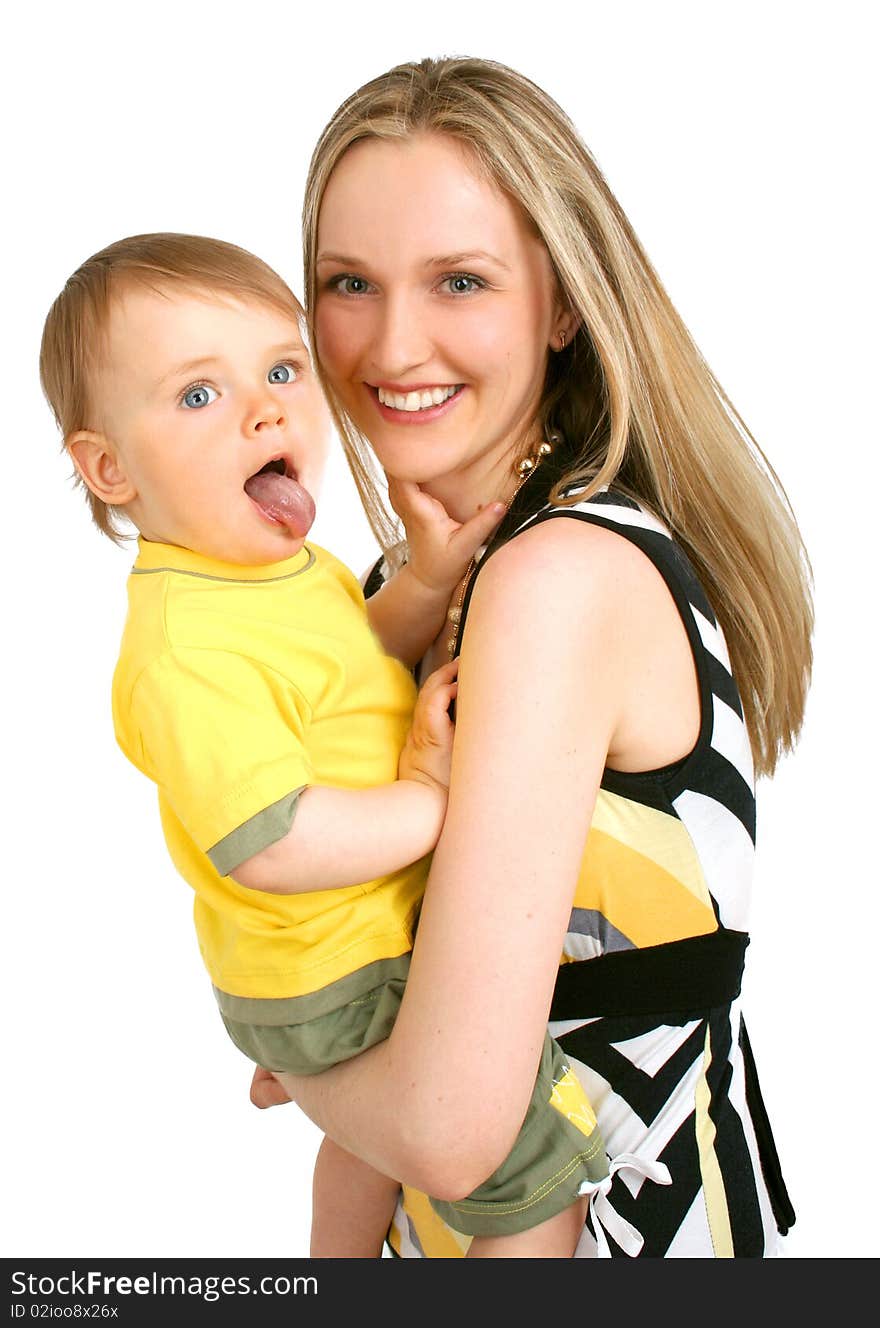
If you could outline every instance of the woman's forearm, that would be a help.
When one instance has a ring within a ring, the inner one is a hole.
[[[438,1198],[459,1199],[476,1186],[482,1176],[472,1183],[462,1169],[460,1177],[451,1165],[456,1153],[441,1155],[433,1140],[425,1141],[419,1128],[421,1110],[418,1103],[410,1100],[407,1090],[415,1087],[411,1073],[408,1077],[395,1062],[393,1049],[384,1041],[351,1061],[315,1076],[295,1076],[277,1072],[275,1077],[310,1119],[340,1146],[377,1169]]]
[[[539,1060],[568,904],[539,918],[537,907],[530,909],[535,923],[525,922],[533,943],[518,963],[513,955],[516,928],[505,921],[504,886],[514,869],[511,861],[498,853],[494,870],[465,855],[459,840],[454,855],[441,842],[435,854],[431,885],[424,904],[405,999],[389,1038],[361,1055],[317,1076],[277,1076],[292,1098],[329,1137],[382,1172],[440,1198],[453,1200],[465,1196],[492,1173],[510,1151],[526,1112]],[[465,932],[460,922],[472,902],[479,912]],[[489,906],[488,896],[495,893],[498,907]]]
[[[481,1047],[478,1029],[444,1027],[442,1011],[435,1007],[426,1021],[421,1019],[424,1008],[417,992],[411,1005],[412,1023],[426,1026],[416,1054],[401,1022],[389,1038],[351,1060],[311,1077],[279,1073],[275,1076],[308,1117],[339,1145],[364,1160],[377,1170],[436,1197],[452,1201],[466,1196],[488,1177],[508,1154],[525,1116],[544,1038],[544,1015],[538,1019],[531,1055],[524,1051],[522,1068],[512,1065],[502,1073],[489,1049],[462,1055],[462,1047]],[[472,1096],[479,1076],[474,1074],[474,1061],[484,1068],[483,1098]]]

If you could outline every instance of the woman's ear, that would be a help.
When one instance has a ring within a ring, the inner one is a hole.
[[[557,352],[561,351],[571,344],[577,331],[581,325],[582,320],[576,312],[569,308],[562,306],[559,311],[551,338],[550,348]]]
[[[66,448],[79,475],[93,494],[109,506],[123,506],[137,496],[136,488],[126,473],[117,449],[111,441],[102,434],[87,430],[80,430],[70,435],[65,441]]]

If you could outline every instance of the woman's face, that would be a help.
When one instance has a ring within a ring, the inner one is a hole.
[[[368,439],[388,474],[422,483],[438,494],[484,501],[509,495],[514,458],[522,453],[543,389],[548,351],[566,322],[547,250],[528,225],[519,208],[478,171],[472,158],[454,139],[424,133],[404,140],[365,140],[350,149],[335,168],[326,188],[319,217],[316,309],[317,351],[325,372],[354,423]]]

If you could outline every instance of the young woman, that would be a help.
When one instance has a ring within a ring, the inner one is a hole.
[[[389,1040],[345,1066],[307,1081],[257,1074],[251,1095],[260,1106],[291,1096],[338,1143],[405,1184],[390,1244],[402,1256],[451,1257],[465,1243],[441,1224],[420,1192],[457,1200],[499,1165],[522,1123],[548,1018],[598,1113],[612,1175],[593,1190],[578,1255],[771,1256],[793,1217],[762,1104],[738,1000],[747,933],[755,828],[754,775],[768,775],[799,733],[810,675],[812,618],[808,563],[794,518],[774,473],[692,341],[607,184],[566,116],[545,93],[514,71],[484,60],[450,59],[400,66],[357,91],[331,119],[312,157],[304,216],[307,295],[317,358],[365,508],[385,554],[366,587],[380,596],[383,571],[405,553],[376,476],[379,462],[394,506],[441,501],[454,527],[490,500],[509,503],[508,516],[453,595],[448,625],[423,662],[421,675],[461,651],[450,810],[433,862],[403,1007]]]

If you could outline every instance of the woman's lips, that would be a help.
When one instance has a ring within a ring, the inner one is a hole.
[[[429,423],[448,413],[462,397],[467,389],[465,385],[459,385],[453,394],[440,404],[416,410],[404,410],[391,407],[379,400],[379,388],[366,383],[367,388],[381,417],[388,422],[403,425],[416,425]]]

